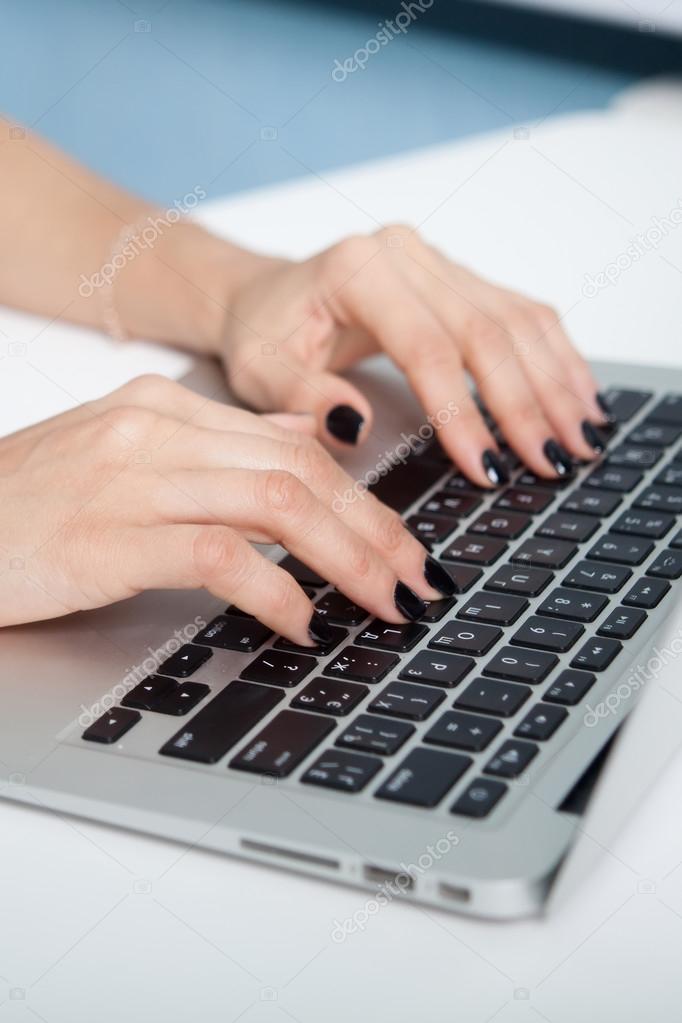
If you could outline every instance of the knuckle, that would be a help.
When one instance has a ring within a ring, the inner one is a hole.
[[[279,569],[268,573],[267,582],[267,597],[269,610],[280,620],[285,621],[291,620],[294,615],[299,608],[299,597],[303,597],[302,591],[288,578],[283,570]]]
[[[350,235],[335,245],[327,252],[331,268],[345,274],[352,274],[362,266],[373,253],[375,248],[370,237],[363,235]]]
[[[367,579],[370,575],[374,566],[374,561],[369,544],[359,539],[358,542],[352,544],[348,553],[348,559],[347,564],[351,574],[361,580]]]
[[[160,374],[148,373],[134,378],[120,388],[119,392],[125,400],[144,403],[151,402],[166,394],[172,395],[183,387]]]
[[[201,582],[208,582],[228,574],[238,577],[243,572],[246,562],[243,545],[237,536],[229,530],[212,527],[199,529],[193,539],[191,555],[194,574]]]
[[[499,325],[485,315],[476,315],[469,318],[463,333],[467,345],[473,353],[481,354],[500,353],[505,352],[509,346],[508,340]]]
[[[293,449],[290,453],[290,461],[293,474],[300,480],[307,482],[314,479],[319,482],[327,477],[331,461],[330,457],[317,440],[311,439],[293,445]]]
[[[132,405],[120,405],[102,412],[89,426],[91,441],[96,449],[114,452],[142,442],[151,435],[157,418],[152,411]]]
[[[376,534],[378,545],[385,556],[389,558],[396,556],[404,545],[408,535],[400,517],[395,513],[388,511],[381,515],[377,515]]]
[[[279,469],[265,471],[259,478],[259,484],[261,488],[260,496],[265,507],[275,512],[285,514],[289,519],[303,512],[308,503],[308,491],[304,484],[292,473]]]
[[[549,330],[557,325],[559,321],[559,314],[557,310],[550,305],[543,303],[532,303],[530,310],[534,318],[543,330]]]
[[[430,336],[421,336],[419,346],[415,352],[414,346],[410,346],[411,350],[410,361],[418,370],[432,372],[451,372],[453,364],[453,352],[443,336],[438,334]]]

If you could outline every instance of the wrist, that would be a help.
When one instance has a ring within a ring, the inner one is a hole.
[[[116,310],[127,333],[133,336],[170,343],[203,354],[218,354],[221,350],[229,308],[238,290],[275,260],[228,243],[191,221],[174,224],[147,252],[142,252],[119,273],[114,285]]]

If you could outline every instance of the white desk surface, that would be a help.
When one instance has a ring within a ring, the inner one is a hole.
[[[682,984],[682,825],[681,821],[682,755],[670,768],[572,900],[553,917],[510,924],[485,923],[400,904],[387,905],[359,932],[337,945],[331,936],[335,924],[364,906],[364,893],[230,860],[183,846],[1,803],[0,1022],[42,1020],[51,1023],[200,1020],[204,1023],[312,1023],[363,1020],[574,1023],[575,1019],[662,1022],[678,1018]],[[424,233],[452,255],[488,275],[548,299],[566,313],[569,328],[586,352],[595,357],[680,364],[682,225],[667,234],[594,298],[581,295],[582,280],[625,252],[631,239],[680,206],[679,169],[682,165],[681,94],[673,89],[627,97],[614,112],[567,117],[530,128],[529,138],[493,135],[239,198],[202,211],[207,223],[247,243],[300,256],[348,232],[395,220],[422,223]],[[145,368],[181,374],[185,360],[142,344],[120,349],[90,333],[0,310],[0,433],[101,392]]]

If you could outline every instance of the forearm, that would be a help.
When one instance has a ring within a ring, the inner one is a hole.
[[[102,179],[27,130],[23,138],[11,137],[9,123],[0,119],[0,303],[52,317],[59,317],[101,329],[107,307],[112,305],[125,333],[205,351],[215,351],[230,293],[261,258],[217,238],[173,212],[160,210]],[[134,232],[129,242],[117,241],[127,226]],[[111,260],[115,251],[120,253],[115,274],[111,278]]]

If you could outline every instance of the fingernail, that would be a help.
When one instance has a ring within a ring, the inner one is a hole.
[[[444,596],[449,597],[455,595],[456,589],[454,581],[446,569],[437,562],[431,555],[426,557],[424,569],[424,575],[428,585],[437,590]]]
[[[582,432],[585,439],[588,444],[596,453],[600,454],[604,452],[606,445],[604,440],[595,426],[587,420],[584,420],[581,425]]]
[[[546,457],[555,470],[558,476],[564,477],[572,474],[574,469],[573,462],[567,451],[556,441],[552,439],[548,439],[543,446],[543,451]]]
[[[311,639],[317,644],[324,645],[333,641],[333,634],[327,621],[315,610],[310,620],[308,628],[308,633]]]
[[[595,393],[595,399],[597,404],[609,422],[612,423],[615,421],[613,414],[608,401],[604,395],[600,392]]]
[[[364,419],[355,409],[348,405],[337,405],[330,410],[326,418],[326,427],[329,433],[337,439],[347,444],[356,444]]]
[[[482,462],[486,475],[493,485],[498,486],[509,482],[509,475],[506,468],[498,454],[490,449],[486,449],[483,454],[482,458]]]
[[[394,601],[395,605],[402,615],[406,618],[413,621],[417,620],[426,612],[426,603],[412,590],[402,581],[397,582],[394,592]]]

